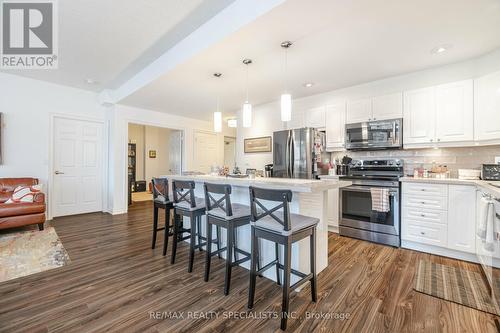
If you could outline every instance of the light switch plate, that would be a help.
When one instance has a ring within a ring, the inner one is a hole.
[[[495,164],[500,164],[500,156],[496,156],[498,157],[495,157]]]

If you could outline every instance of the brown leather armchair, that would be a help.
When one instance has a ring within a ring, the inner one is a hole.
[[[39,193],[35,194],[33,203],[12,203],[6,204],[5,202],[11,197],[14,190],[17,186],[29,186],[38,184],[38,179],[34,178],[0,178],[0,229],[4,229],[9,228],[37,224],[41,231],[44,227],[46,206],[45,205],[45,197],[44,193]]]

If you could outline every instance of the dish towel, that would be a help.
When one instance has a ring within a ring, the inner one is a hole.
[[[488,207],[488,211],[486,221],[486,233],[484,241],[485,242],[484,247],[487,251],[493,252],[494,250],[495,238],[495,226],[496,222],[495,207],[493,203],[494,202],[489,202]]]
[[[382,212],[389,212],[390,210],[389,189],[387,188],[376,188],[372,187],[370,190],[371,191],[372,205],[372,209],[373,211]]]
[[[479,200],[478,209],[478,226],[476,234],[479,237],[484,241],[486,236],[487,224],[487,219],[488,215],[489,205],[492,202],[488,199],[483,197]]]

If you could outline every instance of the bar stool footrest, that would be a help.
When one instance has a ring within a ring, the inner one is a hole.
[[[313,274],[311,273],[304,276],[304,277],[297,282],[292,285],[291,285],[290,289],[292,290],[296,289],[303,284],[308,282],[313,278]]]
[[[257,276],[258,275],[261,275],[263,272],[272,267],[276,265],[278,261],[278,259],[275,259],[263,267],[256,271]]]

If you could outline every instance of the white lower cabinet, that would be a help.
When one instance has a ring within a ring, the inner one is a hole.
[[[327,215],[328,213],[328,227],[330,227],[333,231],[338,232],[339,224],[339,191],[338,189],[328,190],[328,202],[329,200]]]
[[[449,185],[448,198],[449,198],[448,211],[448,248],[471,253],[475,253],[475,230],[476,208],[476,192],[475,187],[462,185]]]
[[[476,187],[469,185],[434,184],[422,183],[406,183],[402,185],[402,242],[405,247],[405,241],[415,243],[419,249],[427,252],[459,258],[463,258],[460,253],[475,253]],[[433,245],[427,248],[420,245]]]

